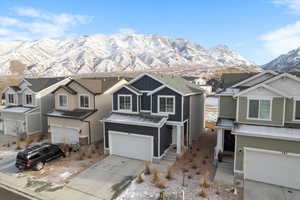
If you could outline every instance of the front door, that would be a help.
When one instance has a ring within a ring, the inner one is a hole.
[[[235,137],[231,132],[231,130],[224,130],[224,151],[234,152],[235,146]]]

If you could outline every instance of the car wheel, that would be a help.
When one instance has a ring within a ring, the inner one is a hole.
[[[43,169],[44,165],[44,163],[42,162],[38,162],[35,166],[35,170],[39,171]]]

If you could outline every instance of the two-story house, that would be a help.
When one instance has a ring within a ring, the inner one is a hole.
[[[264,71],[239,81],[219,94],[219,117],[217,123],[217,145],[215,149],[215,153],[216,159],[219,152],[234,152],[234,173],[242,176],[246,179],[278,185],[293,188],[300,189],[300,175],[299,171],[300,161],[300,78],[294,74],[286,73],[278,73],[271,71]]]
[[[108,153],[126,157],[150,161],[161,158],[170,146],[174,146],[178,154],[184,152],[193,141],[197,139],[203,130],[204,120],[204,95],[202,90],[195,85],[180,77],[155,73],[144,73],[129,82],[116,90],[113,94],[112,112],[102,120],[104,123],[104,139],[105,151]]]
[[[53,91],[55,98],[55,106],[53,111],[47,113],[48,118],[49,130],[51,133],[51,142],[54,143],[83,144],[90,144],[99,141],[103,138],[102,125],[99,121],[102,117],[110,112],[112,107],[111,96],[111,92],[121,85],[128,82],[124,79],[120,79],[117,77],[101,77],[99,78],[87,78],[73,79],[66,84],[59,87]]]
[[[58,87],[63,84],[69,81],[69,78],[60,77],[58,78],[26,78],[17,85],[7,87],[3,92],[5,99],[5,103],[6,107],[1,110],[1,117],[3,121],[4,125],[4,134],[9,135],[21,137],[25,137],[27,135],[31,135],[42,132],[47,134],[48,127],[47,118],[43,115],[54,107],[54,98],[51,92]]]

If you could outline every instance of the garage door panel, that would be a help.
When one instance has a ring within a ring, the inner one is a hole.
[[[24,133],[25,129],[24,125],[24,121],[9,120],[5,120],[4,123],[4,134],[7,135],[17,136],[17,132],[22,133]]]
[[[78,144],[79,142],[79,130],[77,129],[68,128],[52,126],[50,127],[51,133],[51,139],[52,143],[61,143],[74,144]]]
[[[133,134],[120,133],[114,132],[109,132],[110,150],[110,154],[131,158],[142,160],[146,160],[151,161],[152,159],[153,146],[153,142],[151,137],[138,136]]]
[[[279,185],[291,188],[300,189],[300,172],[299,174],[300,159],[299,155],[285,154],[280,153],[282,152],[277,152],[260,150],[250,149],[245,149],[244,168],[244,173],[245,179],[253,180],[272,184]]]

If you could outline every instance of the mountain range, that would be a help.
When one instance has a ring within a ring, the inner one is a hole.
[[[273,70],[281,72],[287,72],[300,70],[300,47],[291,51],[286,54],[281,55],[270,62],[262,66],[263,69],[268,70]]]
[[[49,76],[68,75],[83,73],[126,71],[141,71],[163,69],[188,68],[203,67],[210,69],[233,67],[242,67],[255,66],[255,63],[248,60],[224,45],[220,45],[210,48],[205,48],[199,45],[183,39],[171,38],[159,35],[121,34],[115,35],[87,35],[63,40],[43,39],[34,41],[20,42],[0,42],[0,74],[12,74],[19,71],[28,75],[45,75]]]

